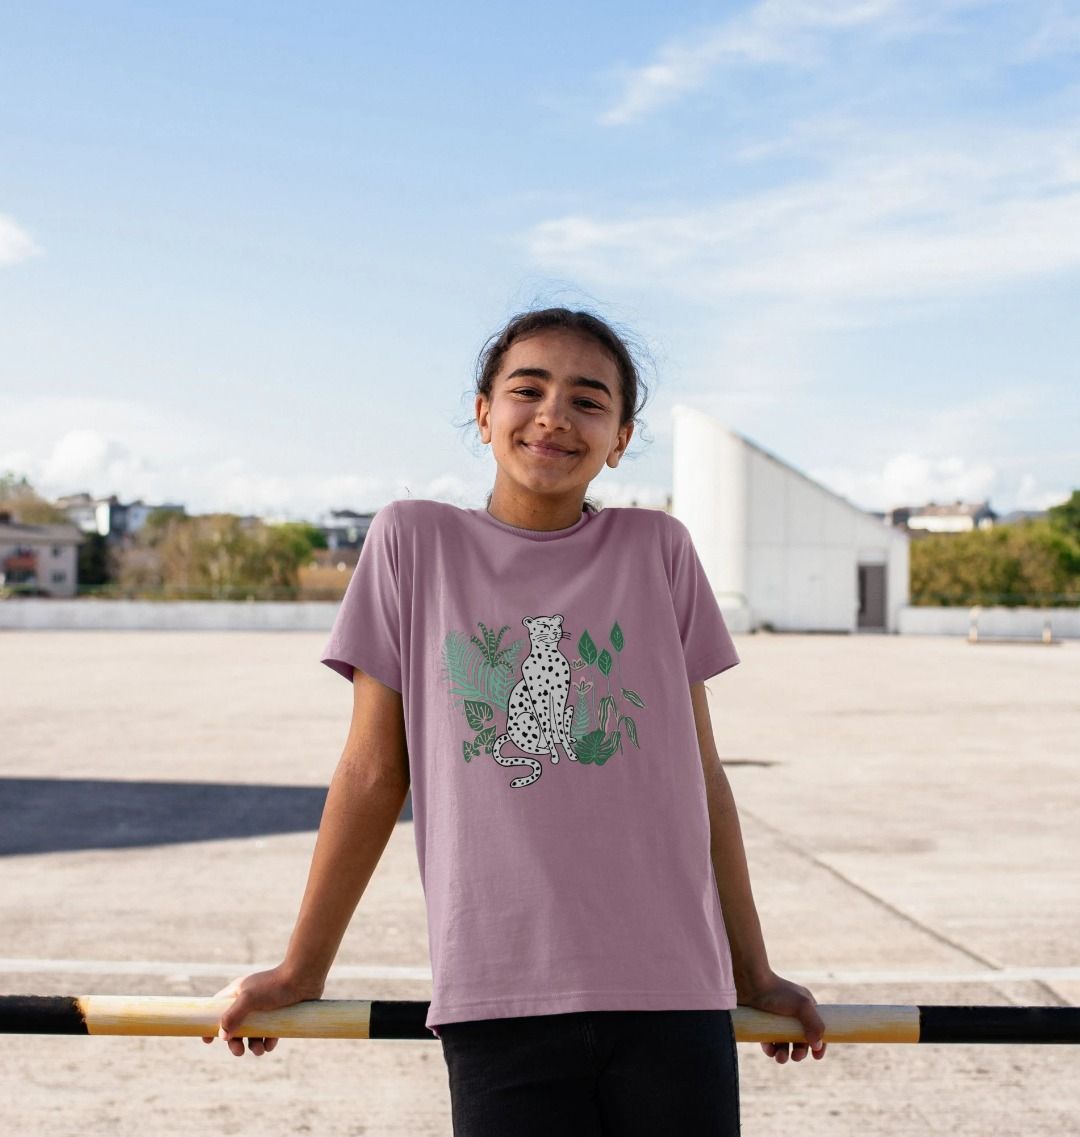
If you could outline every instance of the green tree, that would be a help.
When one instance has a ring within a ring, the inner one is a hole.
[[[29,525],[69,523],[69,519],[63,512],[37,493],[25,475],[17,475],[12,471],[6,471],[0,478],[0,509],[10,513],[13,521]]]
[[[960,534],[933,534],[913,540],[910,549],[910,582],[912,603],[924,605],[958,605],[1053,606],[1080,601],[1080,548],[1070,534],[1050,520],[1039,519]]]

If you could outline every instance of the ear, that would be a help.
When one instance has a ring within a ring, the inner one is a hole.
[[[610,468],[616,468],[622,456],[626,449],[633,434],[635,423],[631,421],[619,427],[616,442],[605,461]]]
[[[482,441],[486,444],[490,444],[491,438],[490,415],[490,402],[484,394],[478,394],[475,400],[475,416]]]

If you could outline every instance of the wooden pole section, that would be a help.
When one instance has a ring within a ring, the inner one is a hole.
[[[816,1007],[825,1024],[826,1043],[1080,1043],[1080,1007],[850,1005],[820,1004]],[[216,1035],[221,1014],[231,1002],[229,998],[93,996],[74,997],[0,996],[0,1033],[195,1037]],[[249,1037],[372,1039],[435,1039],[425,1024],[429,1003],[418,1001],[316,1000],[249,1017],[235,1035]],[[739,1006],[731,1012],[736,1038],[742,1042],[805,1042],[799,1021]]]

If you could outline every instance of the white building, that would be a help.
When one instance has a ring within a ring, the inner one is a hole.
[[[684,405],[673,408],[674,429],[673,514],[687,526],[732,632],[768,627],[780,631],[898,631],[900,610],[909,602],[908,537],[702,412]]]
[[[970,532],[975,530],[992,528],[998,516],[990,508],[988,502],[970,503],[957,501],[950,505],[940,505],[933,503],[912,511],[907,520],[908,529],[940,533]]]
[[[0,592],[63,597],[75,597],[77,589],[78,548],[83,539],[75,526],[62,524],[31,525],[12,521],[10,513],[0,511]]]

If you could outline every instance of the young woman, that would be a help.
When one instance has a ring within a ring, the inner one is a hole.
[[[592,507],[585,492],[604,466],[616,467],[630,443],[640,405],[638,368],[621,337],[596,315],[554,308],[520,314],[487,343],[478,364],[475,411],[480,438],[493,450],[498,472],[485,509],[467,509],[432,501],[395,501],[377,512],[321,660],[353,682],[354,718],[331,784],[299,915],[281,965],[233,982],[220,1031],[233,1055],[244,1054],[244,1039],[229,1037],[248,1014],[318,997],[345,930],[411,790],[419,867],[426,901],[434,991],[426,1024],[441,1041],[448,1070],[455,1134],[733,1134],[739,1131],[738,1063],[730,1012],[736,1003],[799,1018],[818,1058],[824,1057],[823,1025],[810,992],[772,972],[763,943],[735,803],[714,743],[704,681],[740,662],[685,525],[661,510]],[[788,1043],[763,1043],[764,1052],[781,1064],[789,1059]],[[277,1040],[249,1039],[250,1053],[266,1054]],[[793,1043],[789,1057],[800,1062],[812,1046]]]

